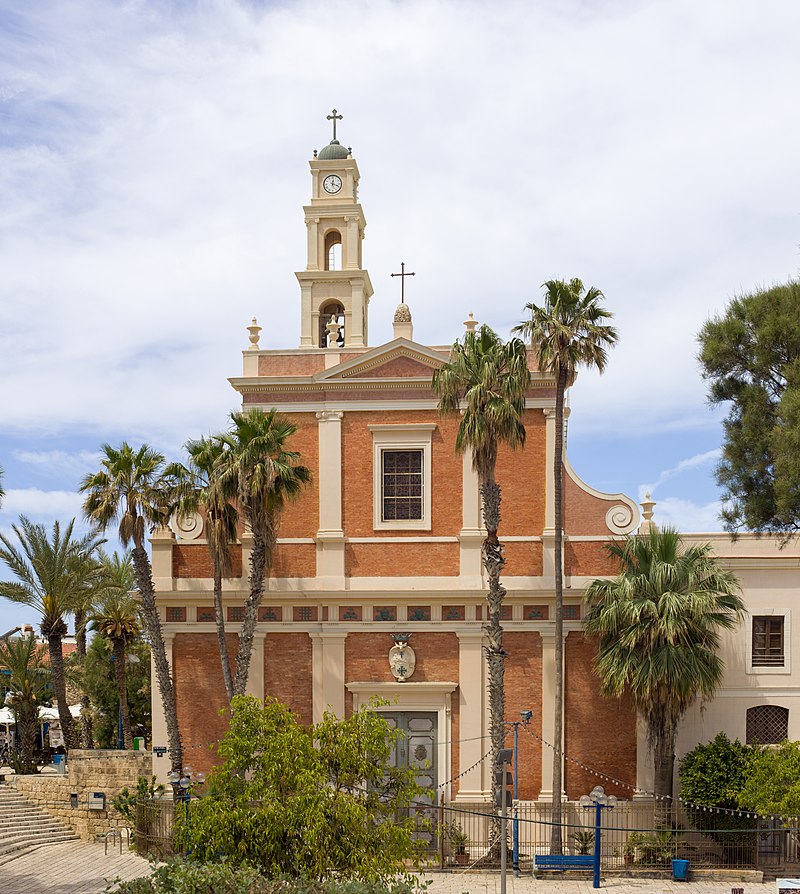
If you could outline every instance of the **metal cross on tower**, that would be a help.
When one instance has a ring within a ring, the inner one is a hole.
[[[404,269],[405,265],[404,262],[401,262],[401,273],[391,273],[390,275],[393,277],[401,276],[401,303],[404,303],[404,283],[405,277],[410,276],[414,276],[415,272],[406,273]]]
[[[333,109],[332,114],[327,116],[326,120],[333,120],[333,142],[336,142],[336,124],[337,120],[342,120],[344,116],[337,114],[337,109]]]

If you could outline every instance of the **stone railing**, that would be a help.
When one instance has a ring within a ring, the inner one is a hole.
[[[152,776],[152,755],[148,752],[105,750],[71,750],[65,775],[42,774],[7,777],[7,783],[16,789],[17,793],[47,813],[67,824],[84,840],[94,840],[114,828],[127,825],[125,818],[112,808],[111,801],[125,786],[134,792],[139,778]],[[90,794],[99,793],[105,796],[105,808],[95,810],[96,804],[90,807]]]

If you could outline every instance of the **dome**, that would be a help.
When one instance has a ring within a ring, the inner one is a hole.
[[[330,144],[322,149],[318,154],[317,158],[322,160],[341,159],[347,159],[350,153],[349,150],[340,144],[339,141],[334,139]]]
[[[412,323],[412,318],[409,306],[402,302],[396,309],[393,322],[396,323]]]

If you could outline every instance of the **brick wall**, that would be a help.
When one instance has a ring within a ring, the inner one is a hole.
[[[284,415],[299,428],[289,442],[289,448],[301,453],[301,463],[310,469],[312,476],[311,482],[304,487],[298,499],[289,503],[283,513],[277,535],[282,538],[313,537],[318,529],[319,515],[319,483],[318,479],[319,457],[318,425],[315,413],[292,413]]]
[[[585,576],[594,576],[615,575],[620,571],[618,561],[609,555],[605,547],[605,542],[599,541],[571,541],[567,540],[564,544],[564,566],[566,575]]]
[[[629,698],[607,699],[600,694],[600,682],[592,667],[596,645],[581,633],[569,632],[565,645],[565,754],[635,787],[636,781],[636,716]],[[608,793],[612,793],[621,798],[630,798],[633,790],[607,782],[566,760],[565,765],[565,788],[569,799],[577,799],[583,794],[588,794],[595,785],[602,784]]]
[[[545,420],[541,410],[525,410],[524,421],[526,429],[526,441],[524,449],[511,450],[508,446],[501,445],[498,452],[496,471],[496,478],[502,489],[501,518],[500,535],[539,535],[544,527],[545,507]]]
[[[216,635],[212,633],[178,633],[173,640],[173,671],[175,682],[178,720],[185,751],[183,761],[206,773],[215,761],[215,749],[206,745],[221,739],[227,728],[227,719],[219,714],[228,704],[224,685]],[[227,643],[232,667],[238,650],[238,637],[234,634],[227,634]],[[196,747],[187,748],[188,744]]]
[[[311,724],[313,720],[312,661],[312,640],[306,632],[296,633],[268,633],[265,640],[264,657],[264,686],[265,696],[272,696],[282,703],[288,705],[304,724]]]
[[[542,701],[541,696],[542,661],[542,645],[540,635],[536,632],[506,632],[504,634],[504,647],[509,654],[505,665],[506,721],[521,721],[520,711],[528,710],[534,712],[528,728],[533,735],[541,736]],[[519,760],[519,798],[524,799],[537,799],[541,786],[541,743],[521,728],[519,734],[520,755]],[[513,747],[513,731],[509,728],[507,747]]]
[[[459,543],[432,543],[347,543],[345,547],[345,576],[368,577],[417,575],[430,576],[458,576],[460,568]]]
[[[373,527],[373,437],[367,426],[375,424],[435,423],[438,427],[432,434],[432,487],[431,498],[432,526],[430,531],[408,531],[407,536],[456,536],[461,529],[462,517],[461,492],[462,470],[462,457],[455,453],[454,447],[457,419],[441,419],[436,411],[361,412],[345,413],[342,423],[343,478],[342,483],[343,523],[346,534],[353,537],[376,536],[405,536],[403,531],[376,532]],[[410,570],[397,570],[394,574],[410,574],[418,572]]]
[[[499,536],[503,545],[506,562],[503,575],[514,576],[542,576],[542,545],[540,541],[526,542],[515,541],[509,542],[503,540],[502,520]]]
[[[182,543],[172,545],[172,573],[174,578],[213,578],[213,564],[206,544],[191,544]],[[242,546],[237,544],[231,547],[231,578],[242,578]]]

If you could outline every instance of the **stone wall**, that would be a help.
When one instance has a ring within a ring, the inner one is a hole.
[[[46,774],[7,777],[7,782],[16,789],[17,793],[50,815],[57,818],[72,828],[83,840],[92,841],[114,828],[127,825],[127,821],[111,807],[111,801],[125,787],[135,790],[139,776],[151,777],[152,771],[152,755],[148,752],[105,750],[72,750],[70,754],[65,775]],[[88,809],[89,792],[102,792],[105,796],[106,810]],[[71,807],[71,794],[78,794],[78,807]]]

